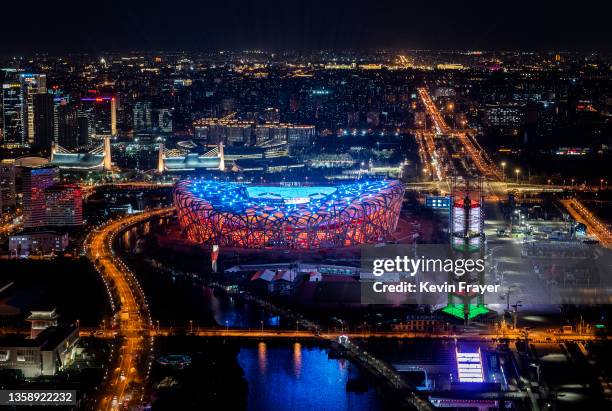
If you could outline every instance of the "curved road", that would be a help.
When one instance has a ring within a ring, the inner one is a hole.
[[[109,289],[115,291],[111,294],[111,306],[116,313],[114,321],[122,338],[114,366],[109,367],[112,373],[108,378],[98,405],[98,410],[114,410],[123,405],[138,402],[141,396],[145,374],[143,367],[152,339],[149,333],[151,322],[150,312],[143,291],[133,274],[113,252],[112,245],[115,237],[129,227],[154,217],[170,213],[174,208],[168,208],[152,210],[111,221],[89,234],[85,242],[85,248],[88,258],[93,261],[98,271]]]
[[[561,203],[575,221],[583,223],[587,228],[587,232],[593,234],[600,242],[604,246],[610,248],[612,247],[612,234],[604,222],[598,218],[581,202],[576,198],[570,198],[572,199],[561,200]]]

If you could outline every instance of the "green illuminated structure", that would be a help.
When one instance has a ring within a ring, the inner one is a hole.
[[[483,231],[484,227],[482,187],[481,181],[473,182],[467,180],[453,180],[451,193],[450,238],[451,251],[454,259],[484,259],[485,244]],[[486,314],[490,311],[484,306],[484,297],[481,293],[451,292],[448,296],[447,306],[441,311],[461,319],[466,323],[477,316]],[[460,277],[453,273],[449,273],[449,283],[457,283],[461,281],[471,284],[484,285],[484,271],[467,273]]]

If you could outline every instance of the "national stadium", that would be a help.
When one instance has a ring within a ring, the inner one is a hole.
[[[302,249],[335,248],[382,241],[396,230],[405,187],[397,180],[360,181],[350,184],[330,186],[258,186],[207,180],[184,180],[176,183],[173,192],[173,200],[178,212],[179,223],[187,238],[195,242],[234,248],[279,248]]]

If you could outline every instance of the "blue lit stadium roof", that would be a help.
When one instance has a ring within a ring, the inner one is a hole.
[[[246,187],[247,194],[250,199],[263,200],[267,199],[272,200],[283,200],[284,203],[307,203],[314,199],[326,197],[336,191],[336,187],[307,186],[293,187],[281,187],[259,186]]]
[[[270,207],[269,211],[293,211],[299,208],[317,209],[324,203],[336,205],[340,208],[344,208],[358,198],[364,199],[396,183],[388,180],[363,181],[335,186],[299,186],[295,187],[279,186],[249,186],[233,183],[208,180],[189,180],[188,190],[201,199],[211,204],[216,210],[236,213],[240,213],[252,208],[263,210]]]
[[[310,248],[341,247],[381,241],[396,229],[404,191],[402,184],[396,180],[361,181],[337,186],[293,186],[251,185],[207,180],[183,180],[176,183],[173,192],[173,201],[177,208],[177,215],[187,237],[196,242],[217,244],[232,247],[260,248],[268,247]]]

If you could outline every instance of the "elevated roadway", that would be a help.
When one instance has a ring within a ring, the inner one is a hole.
[[[587,228],[587,232],[595,236],[601,244],[609,248],[612,247],[612,233],[605,223],[597,217],[580,201],[576,198],[570,198],[572,199],[561,200],[561,203],[575,221],[583,223]]]
[[[111,305],[115,313],[116,332],[122,337],[115,363],[109,370],[115,370],[106,380],[99,403],[99,410],[112,410],[137,401],[144,382],[144,370],[138,365],[143,364],[148,348],[152,341],[149,331],[151,319],[147,302],[141,287],[134,276],[120,260],[114,256],[113,245],[115,237],[129,227],[154,217],[169,214],[174,209],[166,208],[147,211],[116,220],[111,220],[105,225],[95,230],[86,238],[85,249],[87,257],[91,260],[102,277],[109,291]]]

